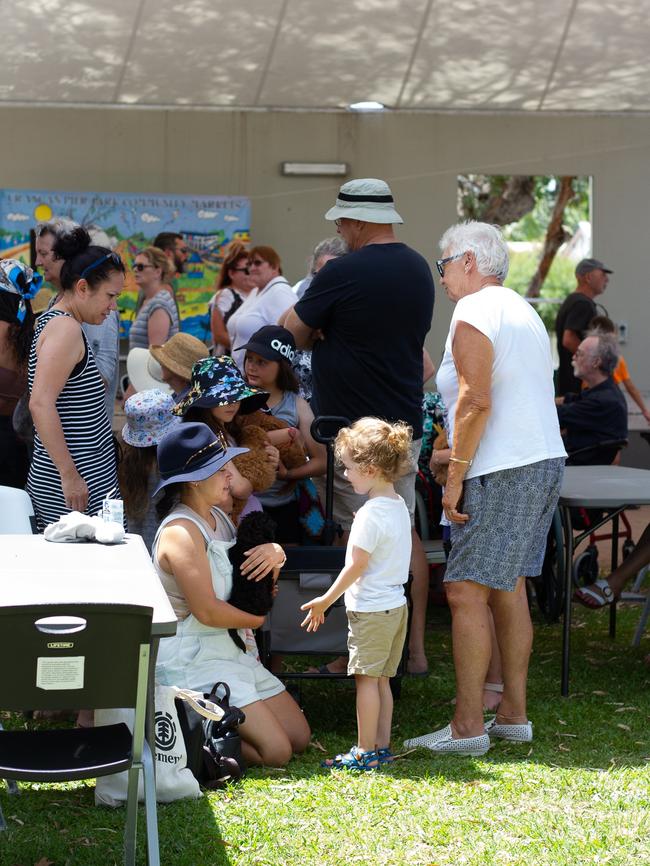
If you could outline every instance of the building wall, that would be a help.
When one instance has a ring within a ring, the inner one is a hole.
[[[650,117],[546,117],[409,114],[354,115],[347,113],[236,112],[31,108],[1,108],[0,186],[11,187],[134,192],[246,195],[252,200],[253,241],[270,244],[280,250],[287,275],[293,282],[304,274],[306,257],[314,243],[335,231],[321,216],[334,200],[339,181],[321,178],[284,178],[278,169],[281,161],[346,161],[351,167],[351,176],[377,176],[389,180],[405,225],[399,229],[399,237],[423,253],[434,264],[439,236],[456,218],[456,174],[463,172],[593,175],[594,253],[616,271],[603,300],[612,318],[629,323],[625,356],[640,387],[650,389],[646,344],[650,325],[650,306],[646,303],[650,180]],[[439,294],[428,344],[434,360],[441,355],[452,305]]]

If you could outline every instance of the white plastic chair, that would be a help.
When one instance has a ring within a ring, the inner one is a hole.
[[[33,506],[29,495],[23,490],[16,488],[4,486],[0,486],[0,534],[35,534],[35,522]]]
[[[623,592],[621,595],[621,600],[640,603],[644,605],[640,620],[632,640],[632,646],[638,646],[639,645],[650,616],[650,591],[646,594],[640,592],[647,577],[650,572],[650,566],[644,566],[638,573],[634,583],[630,592]]]

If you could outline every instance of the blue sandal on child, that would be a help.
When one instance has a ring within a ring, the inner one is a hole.
[[[363,752],[356,746],[352,746],[348,753],[336,755],[335,758],[326,760],[321,762],[321,766],[329,769],[341,769],[359,771],[374,771],[378,769],[381,762],[377,751],[373,750]]]

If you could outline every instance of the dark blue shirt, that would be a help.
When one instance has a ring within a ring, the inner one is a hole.
[[[341,415],[352,421],[365,416],[375,416],[391,421],[402,420],[412,426],[414,440],[422,436],[423,351],[424,339],[431,326],[434,301],[434,283],[429,265],[420,254],[401,243],[371,244],[337,259],[331,260],[322,268],[295,307],[296,314],[309,328],[322,330],[325,339],[316,341],[312,355],[313,391],[314,414]]]
[[[597,445],[606,441],[626,439],[628,434],[627,415],[627,405],[621,390],[611,377],[602,382],[577,394],[567,394],[563,405],[557,406],[560,428],[566,429],[565,442],[568,454],[579,449]]]

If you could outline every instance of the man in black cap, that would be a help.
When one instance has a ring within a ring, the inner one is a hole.
[[[580,380],[573,374],[572,357],[589,328],[590,322],[599,313],[594,299],[605,291],[612,271],[606,268],[601,261],[591,258],[585,258],[578,263],[575,270],[577,282],[576,290],[565,299],[560,308],[556,320],[556,332],[559,363],[557,389],[558,396],[563,396],[568,393],[579,393],[581,387]]]

